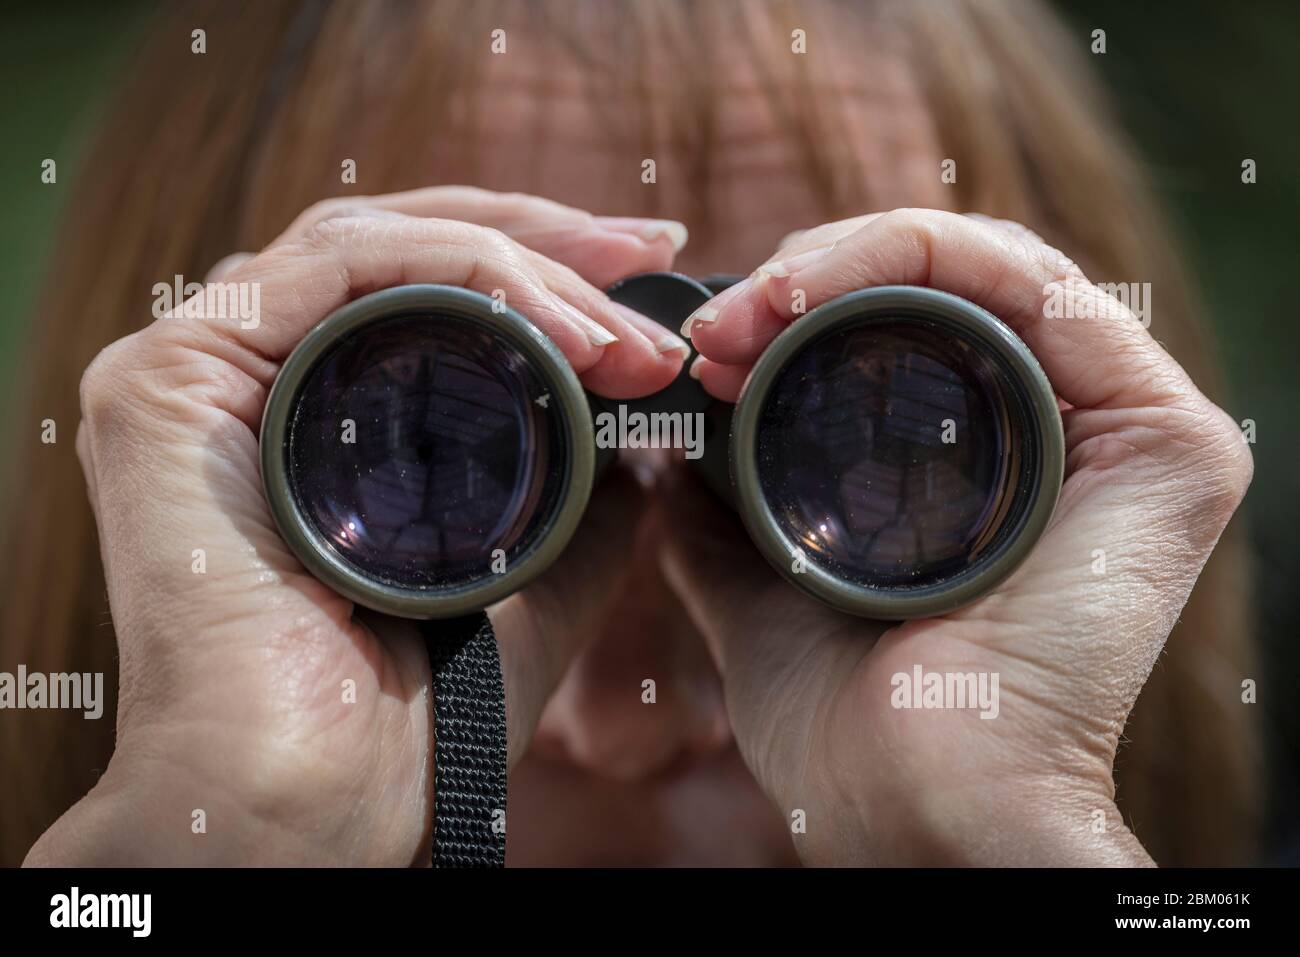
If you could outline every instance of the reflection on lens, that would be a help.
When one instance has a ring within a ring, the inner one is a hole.
[[[405,588],[451,588],[505,570],[527,551],[558,507],[567,481],[562,420],[536,401],[548,391],[526,358],[501,337],[454,316],[393,317],[369,325],[338,343],[311,368],[297,394],[285,445],[289,483],[300,513],[346,562],[371,578]]]
[[[780,530],[812,563],[845,580],[873,588],[919,588],[943,582],[989,555],[1014,529],[1027,508],[1038,453],[1025,406],[1000,360],[951,329],[917,321],[889,320],[839,326],[805,345],[781,372],[767,396],[757,430],[756,463],[765,503]]]

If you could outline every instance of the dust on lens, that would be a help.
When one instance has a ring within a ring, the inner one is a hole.
[[[562,419],[536,400],[549,391],[522,353],[498,334],[458,317],[418,315],[389,318],[367,325],[336,344],[306,376],[297,396],[285,444],[289,483],[299,511],[321,539],[349,565],[374,580],[404,588],[450,588],[510,569],[528,550],[559,507],[568,475]]]
[[[947,327],[926,321],[897,319],[842,325],[809,342],[787,363],[769,391],[759,418],[755,454],[761,489],[771,516],[792,545],[802,550],[807,561],[844,580],[868,587],[887,589],[920,588],[948,580],[992,554],[1012,533],[1025,511],[1038,455],[1025,407],[1007,369],[996,355]]]

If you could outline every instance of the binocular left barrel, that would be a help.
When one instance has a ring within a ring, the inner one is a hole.
[[[977,599],[1015,570],[1045,527],[1059,490],[1064,453],[1060,418],[1050,385],[1027,348],[997,319],[965,300],[918,287],[882,287],[845,295],[798,319],[763,352],[735,409],[711,400],[685,371],[666,390],[640,401],[618,404],[587,395],[560,351],[523,316],[482,294],[456,287],[421,285],[382,290],[340,308],[309,333],[286,361],[268,399],[260,437],[263,479],[272,513],[285,540],[314,576],[365,607],[412,618],[449,618],[485,608],[522,588],[559,558],[578,525],[602,467],[617,455],[602,426],[637,419],[654,431],[661,422],[701,441],[690,461],[738,512],[756,546],[791,583],[841,611],[889,620],[939,614]],[[611,287],[611,297],[675,329],[714,290],[676,274],[647,274]]]

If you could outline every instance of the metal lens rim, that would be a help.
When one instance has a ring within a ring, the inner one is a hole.
[[[477,611],[516,592],[542,572],[561,554],[581,520],[594,482],[595,448],[589,408],[580,381],[556,345],[519,313],[482,294],[459,287],[425,284],[396,287],[369,294],[336,310],[308,332],[286,360],[269,394],[261,426],[260,453],[263,482],[272,515],[284,540],[313,575],[345,597],[368,608],[398,616],[421,619],[454,617]],[[567,448],[562,498],[550,519],[538,532],[532,546],[503,574],[492,574],[453,589],[407,588],[372,579],[346,561],[325,543],[299,508],[289,482],[286,442],[299,391],[320,360],[341,340],[371,324],[403,316],[433,313],[465,319],[499,335],[522,353],[551,390],[550,413],[562,416]]]
[[[842,611],[864,617],[897,620],[945,614],[971,602],[1001,583],[1023,562],[1043,532],[1053,512],[1063,479],[1064,437],[1059,410],[1051,383],[1028,347],[1001,321],[975,304],[954,295],[925,287],[883,286],[852,292],[818,307],[786,328],[763,353],[750,375],[733,417],[730,450],[732,477],[743,522],[759,550],[792,583],[819,600]],[[778,525],[764,499],[756,458],[758,424],[769,394],[790,360],[804,347],[839,323],[876,320],[883,322],[918,320],[945,325],[985,346],[1009,368],[1030,416],[1029,431],[1038,443],[1038,469],[1017,532],[965,570],[941,582],[918,588],[874,588],[842,579],[809,561],[801,574],[791,570],[792,557],[797,546]]]

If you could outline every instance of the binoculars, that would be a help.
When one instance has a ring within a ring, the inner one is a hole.
[[[521,589],[562,555],[602,471],[618,454],[611,433],[633,446],[664,434],[696,437],[687,457],[714,491],[739,514],[755,546],[792,584],[839,611],[891,621],[943,614],[971,602],[999,584],[1026,558],[1051,516],[1062,483],[1064,433],[1052,386],[1028,348],[999,319],[964,299],[924,287],[881,286],[845,294],[798,317],[763,351],[734,406],[713,400],[684,369],[666,389],[645,399],[618,403],[587,394],[558,348],[522,315],[495,299],[457,286],[409,285],[372,293],[335,311],[308,333],[286,361],[270,392],[261,429],[261,466],[269,507],[285,541],[314,576],[362,606],[408,618],[447,618],[483,609]],[[734,279],[652,272],[622,280],[607,291],[611,298],[673,329]]]

